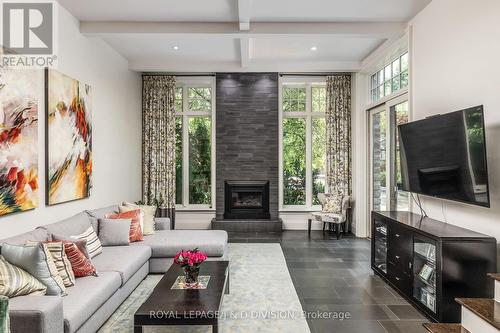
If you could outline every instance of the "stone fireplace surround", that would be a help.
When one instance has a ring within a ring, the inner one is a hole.
[[[250,231],[281,230],[281,221],[278,217],[279,146],[278,73],[216,73],[216,217],[212,222],[212,228],[233,231]],[[269,181],[269,219],[257,219],[250,215],[245,219],[225,218],[224,214],[226,205],[225,190],[226,181]]]

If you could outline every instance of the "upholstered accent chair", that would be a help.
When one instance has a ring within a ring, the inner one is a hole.
[[[310,235],[312,222],[313,220],[318,222],[323,223],[323,232],[327,224],[329,225],[329,230],[337,231],[336,232],[338,240],[341,234],[341,229],[345,234],[348,230],[349,226],[351,222],[351,196],[347,195],[342,197],[341,202],[340,210],[337,212],[330,212],[325,209],[329,195],[324,193],[318,194],[318,198],[321,204],[322,208],[322,212],[313,212],[308,220],[308,232]]]

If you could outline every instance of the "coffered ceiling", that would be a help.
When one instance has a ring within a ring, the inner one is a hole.
[[[187,72],[216,71],[355,71],[359,69],[362,61],[382,43],[399,38],[404,34],[406,22],[427,5],[432,0],[310,0],[306,1],[290,0],[127,0],[59,0],[60,4],[81,21],[80,31],[88,36],[101,38],[129,60],[130,68],[139,71],[164,71]]]

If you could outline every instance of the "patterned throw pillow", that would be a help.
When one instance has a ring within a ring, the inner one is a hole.
[[[71,264],[75,277],[97,276],[97,272],[95,267],[92,263],[90,259],[86,257],[82,251],[78,248],[76,244],[70,241],[63,241],[64,246],[65,248],[65,252]]]
[[[121,213],[122,212],[138,209],[141,209],[143,216],[143,234],[146,235],[154,234],[155,230],[155,218],[157,207],[148,205],[138,205],[131,203],[127,202],[123,202],[119,208]]]
[[[86,231],[79,235],[71,236],[70,235],[70,239],[77,240],[86,240],[87,242],[86,244],[89,256],[92,258],[102,253],[102,245],[93,227],[91,225]]]
[[[11,264],[2,256],[0,256],[0,294],[8,297],[12,297],[28,295],[45,295],[47,287],[27,272],[24,270]]]
[[[323,207],[323,212],[337,214],[341,214],[342,212],[342,205],[343,195],[339,192],[335,192],[333,193],[328,195],[327,194],[325,203]]]
[[[52,242],[43,242],[49,251],[51,255],[60,276],[61,277],[65,287],[70,287],[75,285],[75,277],[69,260],[66,255],[63,243],[60,241],[56,241]],[[38,242],[28,241],[25,245],[34,245],[38,244]]]
[[[143,234],[141,230],[139,220],[142,212],[138,209],[136,210],[130,211],[122,213],[114,214],[108,214],[104,217],[111,219],[131,219],[132,221],[130,226],[129,237],[130,242],[140,241],[144,240]]]

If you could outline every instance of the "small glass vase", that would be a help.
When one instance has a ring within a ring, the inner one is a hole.
[[[198,282],[199,273],[200,267],[198,266],[185,266],[184,269],[185,282],[187,286],[193,286],[197,284]]]

